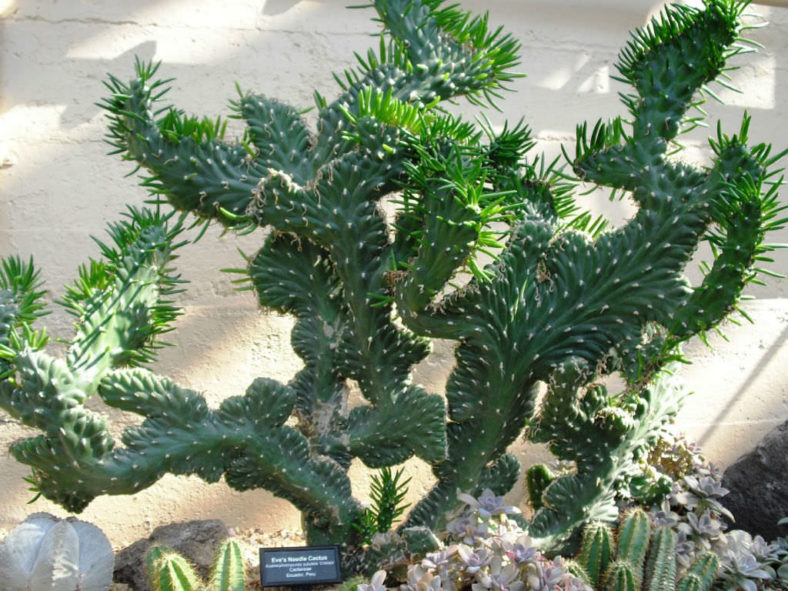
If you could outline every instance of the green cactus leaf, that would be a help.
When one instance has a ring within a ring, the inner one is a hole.
[[[348,418],[349,450],[371,467],[381,467],[401,463],[414,453],[428,462],[436,462],[445,458],[446,448],[444,403],[441,397],[427,394],[419,388],[409,387],[398,395],[393,404],[374,407],[360,406],[353,409]]]
[[[45,292],[41,290],[42,284],[40,273],[34,266],[32,258],[26,263],[18,257],[11,256],[0,259],[0,379],[11,373],[13,357],[26,347],[41,349],[46,344],[47,338],[45,332],[36,333],[32,328],[32,323],[38,318],[46,314],[45,307],[41,299]]]
[[[618,515],[615,499],[616,487],[625,485],[629,474],[636,470],[636,455],[655,438],[659,428],[675,415],[685,393],[677,385],[671,371],[667,370],[654,377],[648,387],[631,392],[632,400],[624,416],[609,415],[600,388],[574,390],[576,395],[582,393],[585,397],[580,402],[573,396],[569,395],[570,389],[561,390],[562,402],[557,398],[551,403],[547,397],[545,404],[555,404],[547,423],[538,426],[538,441],[555,428],[554,441],[561,443],[553,447],[560,457],[578,459],[577,474],[556,479],[548,486],[543,495],[545,506],[536,513],[529,528],[529,533],[544,547],[560,548],[570,539],[570,533],[589,520],[612,522]],[[585,439],[590,432],[601,433],[595,445],[589,447]],[[565,421],[556,421],[564,408]]]
[[[515,485],[519,478],[521,470],[519,461],[514,454],[508,453],[499,457],[496,461],[485,467],[480,476],[478,486],[476,492],[479,494],[487,488],[497,495],[502,496],[509,492]]]
[[[16,387],[7,387],[6,392],[8,397],[4,399],[4,406],[7,411],[29,425],[46,431],[50,433],[59,431],[61,426],[61,415],[70,410],[79,411],[79,406],[86,401],[89,395],[78,378],[63,361],[52,357],[42,351],[24,350],[15,357],[14,364],[17,373],[15,383]]]
[[[458,490],[452,486],[453,482],[447,478],[442,478],[419,502],[409,513],[404,525],[406,527],[429,527],[434,530],[431,526],[436,520],[436,516],[442,515],[446,507],[453,505]]]
[[[179,222],[171,223],[174,214],[163,215],[154,212],[129,208],[126,219],[109,227],[112,245],[99,243],[104,259],[100,262],[92,261],[90,265],[81,267],[79,279],[73,287],[69,287],[63,303],[77,318],[77,330],[67,355],[69,366],[84,378],[95,373],[94,384],[107,369],[153,361],[158,346],[155,341],[156,337],[171,330],[171,324],[181,312],[168,300],[177,290],[180,280],[169,266],[174,256],[174,251],[185,243],[177,241],[182,228]]]
[[[486,18],[472,17],[453,6],[439,7],[438,3],[410,3],[406,0],[376,0],[375,5],[384,24],[402,45],[393,47],[394,51],[404,46],[407,57],[412,64],[430,64],[423,71],[423,85],[431,91],[421,96],[422,101],[427,103],[439,97],[443,99],[458,95],[466,95],[471,101],[481,101],[475,97],[479,94],[491,102],[497,91],[509,81],[517,77],[511,70],[518,62],[517,51],[520,44],[510,36],[489,31]],[[453,74],[453,69],[460,65],[466,75],[460,77]],[[395,62],[404,58],[396,57]]]
[[[713,2],[707,3],[705,10],[675,5],[664,9],[659,18],[653,19],[649,25],[636,31],[626,49],[621,53],[618,68],[623,78],[634,86],[640,98],[626,97],[625,101],[638,122],[635,127],[637,137],[643,137],[650,128],[663,138],[670,139],[678,133],[680,121],[689,105],[693,103],[694,94],[719,74],[732,51],[724,49],[738,38],[739,18],[745,5],[737,2]]]
[[[407,527],[402,530],[401,534],[405,542],[408,551],[411,555],[418,556],[439,550],[442,546],[440,541],[429,528],[421,527]]]
[[[582,566],[574,559],[568,559],[564,558],[562,561],[565,568],[567,572],[580,579],[587,585],[591,588],[591,582],[588,574]]]
[[[310,144],[313,140],[298,111],[291,106],[261,95],[242,96],[234,105],[239,117],[246,121],[250,141],[257,149],[257,161],[266,168],[283,171],[290,175],[298,184],[306,184],[314,175],[312,162],[308,156]]]
[[[677,583],[677,590],[709,591],[714,583],[720,568],[720,558],[713,552],[705,552],[698,557],[689,567]]]
[[[265,244],[250,263],[249,274],[254,284],[261,304],[285,312],[291,312],[304,317],[318,316],[330,323],[340,315],[340,302],[337,296],[341,285],[333,267],[327,251],[309,242],[292,235],[274,234],[267,238]]]
[[[709,588],[704,586],[703,583],[700,578],[700,577],[692,573],[687,573],[678,580],[675,589],[678,591],[702,591]]]
[[[246,415],[249,419],[262,426],[271,428],[282,426],[292,412],[296,397],[295,392],[290,388],[272,380],[257,377],[247,389],[245,396],[228,398],[222,403],[220,414],[226,414],[228,424],[237,417]]]

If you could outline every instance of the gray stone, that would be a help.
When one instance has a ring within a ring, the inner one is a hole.
[[[162,544],[174,549],[185,557],[195,566],[202,577],[207,579],[219,543],[230,535],[227,528],[220,520],[198,520],[161,526],[155,529],[149,538],[139,540],[116,554],[114,577],[115,582],[128,584],[135,591],[150,591],[145,574],[144,563],[145,553],[152,544]]]
[[[780,535],[788,535],[788,526],[778,526],[777,522],[783,517],[788,516],[788,420],[768,433],[758,444],[755,449],[741,457],[724,471],[722,485],[730,490],[729,494],[722,498],[723,503],[735,517],[734,528],[743,529],[754,535],[759,534],[769,541]]]

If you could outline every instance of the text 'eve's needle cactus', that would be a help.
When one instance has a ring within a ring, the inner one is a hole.
[[[313,130],[302,120],[299,108],[256,94],[242,94],[231,106],[247,128],[238,141],[224,141],[222,121],[191,117],[160,102],[168,87],[153,65],[139,64],[133,81],[109,80],[110,141],[121,156],[138,164],[147,174],[144,185],[160,198],[156,213],[132,210],[127,221],[112,228],[113,246],[103,246],[104,260],[86,266],[63,300],[78,318],[77,331],[64,361],[44,352],[44,337],[30,326],[39,311],[37,274],[30,266],[8,258],[0,284],[0,342],[3,361],[0,406],[43,434],[13,445],[14,457],[32,467],[31,479],[43,495],[79,512],[98,494],[133,494],[169,472],[225,481],[236,490],[264,487],[302,510],[309,543],[339,543],[350,557],[361,539],[363,508],[353,496],[347,472],[353,457],[373,468],[392,466],[416,455],[430,464],[438,483],[411,511],[398,533],[405,547],[426,547],[459,504],[457,493],[507,492],[518,478],[519,464],[506,448],[524,432],[576,466],[571,475],[540,479],[539,509],[526,527],[543,550],[559,550],[586,521],[615,518],[615,493],[638,482],[638,464],[661,426],[675,414],[681,396],[668,377],[680,343],[717,325],[735,306],[744,285],[758,275],[753,265],[769,250],[763,236],[782,225],[770,146],[747,144],[748,118],[734,136],[718,130],[710,167],[691,166],[674,157],[676,135],[701,121],[692,112],[731,57],[744,52],[740,37],[743,1],[709,0],[703,9],[674,6],[637,33],[619,57],[619,78],[632,88],[622,96],[627,117],[578,127],[572,175],[525,153],[534,145],[525,125],[493,127],[465,122],[443,110],[442,103],[463,96],[480,106],[492,101],[516,76],[519,45],[511,36],[438,0],[375,0],[372,5],[383,28],[379,49],[359,58],[359,66],[336,77],[342,92],[331,102],[316,92],[317,123]],[[157,337],[177,314],[169,298],[178,280],[169,267],[181,228],[164,205],[240,232],[271,228],[260,251],[248,260],[248,278],[262,305],[296,317],[291,343],[305,366],[288,384],[261,378],[214,410],[201,395],[141,367],[153,356]],[[614,230],[577,211],[573,178],[613,189],[637,204],[637,214]],[[456,363],[443,398],[411,383],[411,368],[428,354],[431,337],[456,341]],[[116,444],[101,418],[83,407],[93,393],[110,405],[145,417]],[[701,285],[691,286],[681,273],[702,241],[710,243],[713,257]],[[596,383],[614,371],[626,378],[623,392],[610,393]],[[356,383],[366,402],[348,410],[349,385]],[[397,217],[388,221],[380,203],[392,194]]]

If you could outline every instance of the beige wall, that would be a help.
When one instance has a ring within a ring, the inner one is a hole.
[[[135,56],[163,61],[162,75],[177,78],[169,99],[191,113],[228,114],[227,101],[235,95],[234,83],[303,106],[310,106],[313,87],[330,97],[336,90],[329,71],[352,64],[352,50],[364,50],[373,43],[368,11],[344,11],[340,0],[137,0],[0,0],[0,254],[34,255],[54,300],[74,277],[77,265],[96,252],[89,235],[102,236],[106,222],[115,218],[126,203],[140,203],[146,195],[133,178],[123,178],[131,166],[105,154],[103,113],[93,104],[105,94],[101,83],[107,71],[129,78]],[[615,94],[621,88],[607,77],[630,28],[642,24],[656,4],[643,0],[463,0],[462,5],[474,11],[489,10],[493,23],[504,25],[524,43],[523,71],[528,74],[502,104],[504,115],[492,114],[493,122],[523,117],[535,130],[545,151],[556,154],[561,142],[571,143],[576,122],[621,113]],[[179,268],[191,283],[181,302],[186,310],[171,338],[179,347],[165,350],[157,368],[182,384],[204,390],[212,401],[241,392],[257,374],[287,380],[300,365],[289,349],[290,319],[258,311],[250,294],[233,293],[229,277],[217,269],[239,265],[236,245],[251,253],[260,240],[259,234],[239,240],[212,232],[198,245],[183,252]],[[705,446],[708,456],[724,466],[753,445],[764,432],[788,417],[788,348],[783,344],[788,330],[788,282],[774,280],[770,287],[752,290],[759,299],[745,306],[757,324],[726,327],[730,342],[715,338],[713,351],[694,343],[688,351],[696,362],[683,373],[693,394],[678,423]],[[98,499],[83,515],[106,530],[117,545],[130,542],[160,523],[200,517],[220,517],[233,526],[262,527],[269,530],[299,527],[296,511],[264,492],[234,493],[222,485],[205,486],[194,480],[169,477],[135,497]],[[751,32],[766,48],[732,75],[746,93],[719,92],[728,106],[710,105],[711,115],[723,117],[727,131],[735,131],[744,108],[753,113],[752,137],[788,146],[788,8],[753,7],[753,22],[774,21],[771,27]],[[32,510],[62,511],[42,501],[28,507],[24,468],[7,457],[7,444],[21,433],[12,420],[1,417],[0,434],[0,527],[12,526]],[[417,379],[438,392],[452,359],[450,351],[438,344],[435,355],[420,367]],[[54,336],[68,336],[70,318],[57,311],[46,319]],[[705,139],[699,133],[688,139],[687,157],[703,160]],[[627,216],[626,206],[598,200],[618,220]],[[778,252],[773,269],[788,272],[788,257]],[[364,495],[367,475],[356,469],[359,494]]]

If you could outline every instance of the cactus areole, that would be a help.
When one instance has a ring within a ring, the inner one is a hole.
[[[674,154],[678,134],[700,122],[698,107],[729,59],[744,51],[739,38],[744,1],[708,0],[704,8],[672,6],[639,32],[620,54],[617,77],[631,87],[622,97],[624,116],[577,129],[576,152],[564,170],[528,153],[534,144],[525,124],[502,127],[466,122],[442,109],[444,102],[463,97],[481,107],[495,100],[517,76],[519,43],[508,34],[439,0],[376,0],[370,4],[382,26],[379,48],[358,59],[360,65],[336,76],[340,94],[331,101],[315,93],[317,126],[307,126],[298,107],[244,91],[232,104],[234,116],[247,124],[242,139],[225,142],[222,121],[188,116],[163,102],[168,82],[157,77],[157,65],[139,63],[131,82],[110,76],[105,107],[116,152],[145,171],[144,185],[161,200],[155,212],[132,208],[102,247],[103,259],[86,265],[62,301],[77,317],[76,332],[64,360],[50,356],[32,322],[41,313],[39,279],[32,265],[13,258],[5,260],[0,288],[0,406],[42,434],[12,445],[14,458],[32,467],[31,481],[44,496],[78,512],[99,494],[134,494],[169,472],[225,481],[238,491],[262,487],[290,501],[302,512],[309,544],[339,544],[348,556],[359,548],[361,503],[353,497],[347,468],[355,457],[371,468],[391,467],[417,455],[431,466],[437,482],[388,539],[413,550],[431,542],[459,503],[457,493],[507,492],[519,478],[520,463],[506,450],[521,434],[548,443],[555,456],[574,461],[575,471],[542,483],[540,508],[526,527],[544,551],[559,550],[584,522],[615,518],[614,492],[628,486],[659,427],[675,414],[682,395],[669,379],[681,342],[712,328],[734,309],[744,287],[759,272],[752,266],[770,249],[763,237],[782,225],[771,146],[748,143],[748,117],[734,135],[718,129],[709,167],[690,166]],[[170,266],[183,223],[171,209],[241,232],[270,227],[260,251],[247,259],[246,275],[262,306],[296,317],[291,344],[305,365],[288,384],[258,377],[241,393],[210,409],[202,395],[144,368],[178,311],[170,299],[179,282]],[[632,218],[615,229],[579,211],[573,199],[578,180],[613,189],[638,206]],[[433,337],[456,342],[455,363],[443,397],[411,382],[411,369],[428,354]],[[144,417],[115,442],[102,418],[83,405],[95,393],[107,404]],[[682,272],[702,240],[710,243],[713,254],[701,283],[690,286]],[[595,384],[614,371],[624,377],[624,389],[613,393]],[[365,402],[348,409],[348,391],[356,385]],[[397,216],[387,219],[380,201],[392,197]]]

